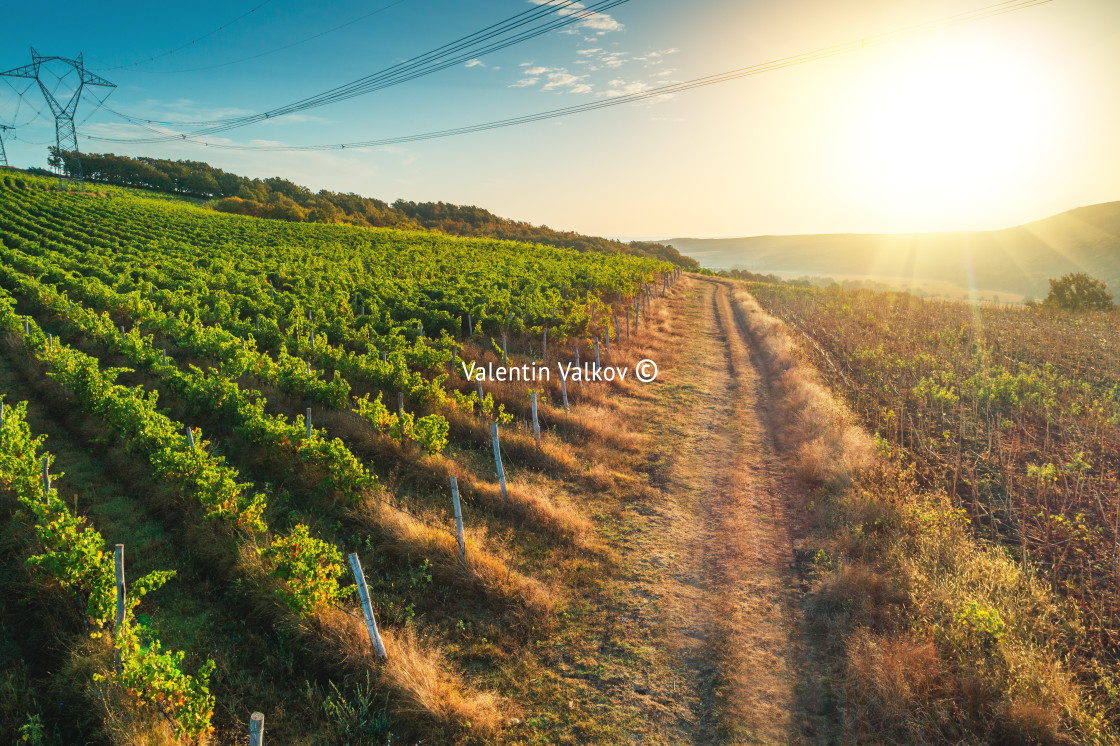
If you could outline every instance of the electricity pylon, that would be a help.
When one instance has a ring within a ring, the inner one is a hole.
[[[0,72],[0,76],[24,78],[35,80],[49,105],[55,118],[56,130],[56,142],[59,160],[58,166],[60,186],[66,170],[62,157],[63,152],[72,152],[74,156],[74,177],[81,185],[83,176],[74,120],[75,112],[85,86],[89,85],[115,88],[115,85],[85,69],[81,53],[76,59],[39,55],[35,49],[31,48],[32,64]],[[41,69],[44,64],[56,61],[69,66],[77,73],[77,83],[68,99],[59,100],[41,78]]]
[[[3,141],[3,135],[5,131],[11,130],[14,128],[1,124],[0,125],[0,167],[5,167],[9,166]]]

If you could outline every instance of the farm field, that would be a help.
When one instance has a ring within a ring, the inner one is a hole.
[[[923,300],[905,294],[799,288],[748,282],[749,291],[766,311],[784,322],[798,341],[798,357],[818,370],[827,386],[837,392],[874,440],[877,452],[907,478],[900,494],[929,494],[957,516],[963,530],[991,548],[998,562],[1011,563],[1062,600],[1028,612],[1050,620],[1031,633],[1035,645],[1053,645],[1095,700],[1101,720],[1115,720],[1118,712],[1114,674],[1120,631],[1116,591],[1120,588],[1120,383],[1120,316],[1117,312],[1067,313],[1041,307],[1026,309]],[[1009,588],[996,585],[942,603],[988,598],[979,605],[1005,617],[1024,614]],[[1083,733],[1067,736],[1073,742],[1093,742],[1099,738]],[[914,529],[927,530],[928,516],[917,519]]]
[[[603,392],[573,388],[566,413],[557,381],[538,387],[542,444],[534,443],[529,387],[487,384],[483,399],[450,361],[498,362],[504,340],[512,359],[565,359],[593,356],[596,336],[609,360],[638,344],[671,267],[652,260],[415,233],[289,224],[235,217],[112,191],[106,196],[57,194],[34,178],[6,177],[1,209],[3,316],[5,580],[4,656],[2,732],[10,741],[39,730],[56,742],[240,742],[252,711],[264,712],[271,737],[285,743],[406,742],[420,738],[551,743],[568,739],[609,741],[639,717],[591,718],[602,696],[590,696],[587,631],[603,624],[604,609],[586,605],[616,568],[615,555],[589,517],[614,510],[616,476],[588,458],[591,447],[633,450],[623,433],[613,433]],[[153,591],[125,615],[136,644],[122,648],[123,673],[113,674],[113,549],[123,542],[132,604],[148,586]],[[360,558],[388,658],[378,663],[352,583],[349,552]],[[497,425],[509,484],[504,495],[495,474],[490,425]],[[450,497],[455,476],[465,522],[465,553],[461,560]],[[19,633],[27,618],[49,619],[30,636]],[[45,494],[41,465],[46,457],[51,482]]]
[[[1120,336],[1117,312],[1076,315],[918,300],[905,295],[813,290],[751,285],[751,292],[776,316],[785,320],[810,341],[804,348],[888,452],[915,465],[921,483],[950,495],[969,511],[977,532],[1006,546],[1025,562],[1041,562],[1057,586],[1079,601],[1100,650],[1116,650],[1118,638],[1117,590],[1120,585],[1117,522],[1120,511]]]
[[[422,233],[237,217],[118,189],[60,194],[45,180],[11,174],[0,189],[0,495],[4,606],[0,616],[0,738],[71,744],[243,744],[254,712],[262,712],[269,740],[288,744],[505,743],[830,743],[887,737],[901,743],[1108,742],[1114,733],[1113,624],[1116,419],[1115,319],[932,303],[905,296],[750,284],[680,271],[648,258]],[[656,360],[657,380],[565,381],[554,366],[599,360],[604,367]],[[467,381],[462,364],[488,369],[502,365],[553,365],[550,380]],[[122,544],[128,601],[117,614],[115,545]],[[370,634],[351,558],[358,560],[379,634]],[[457,537],[453,491],[459,496],[464,533]]]

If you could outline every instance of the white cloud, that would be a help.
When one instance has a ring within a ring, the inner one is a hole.
[[[477,59],[471,59],[466,62],[464,66],[468,68],[479,66],[485,67],[486,65],[481,61]]]
[[[592,92],[593,88],[589,83],[584,82],[588,76],[574,74],[562,67],[552,68],[539,65],[535,65],[524,70],[525,77],[510,85],[509,87],[531,87],[543,81],[540,90],[582,94]]]
[[[615,79],[608,83],[609,88],[600,94],[607,97],[614,97],[634,94],[643,92],[650,89],[653,86],[643,81],[627,81],[620,79]]]
[[[589,29],[600,35],[605,33],[622,29],[623,25],[607,13],[592,12],[588,13],[583,18],[582,13],[586,11],[586,6],[581,2],[574,2],[557,8],[556,14],[560,16],[569,16],[581,13],[581,18],[574,28],[567,28],[560,31],[560,33],[574,34],[579,33],[578,29],[583,28]],[[562,4],[565,0],[530,0],[531,4],[556,6]]]
[[[649,66],[663,63],[665,56],[676,53],[679,50],[676,48],[669,48],[667,49],[651,51],[641,56],[635,56],[633,60],[645,62]]]
[[[581,26],[592,29],[600,33],[619,30],[623,27],[621,24],[608,14],[598,13],[593,13],[579,23]]]
[[[573,75],[562,68],[548,73],[548,82],[542,86],[542,90],[554,90],[560,88],[572,88],[578,85],[584,76]]]
[[[589,48],[585,49],[576,50],[578,55],[589,55],[598,53],[604,51],[600,48]]]

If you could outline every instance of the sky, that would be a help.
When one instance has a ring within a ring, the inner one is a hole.
[[[141,137],[150,134],[84,98],[77,109],[81,150],[202,161],[253,177],[281,176],[310,187],[376,197],[479,205],[505,217],[591,234],[630,238],[715,237],[802,233],[901,232],[1002,228],[1088,204],[1120,199],[1120,3],[1115,0],[1053,0],[1042,5],[672,96],[481,133],[374,148],[318,152],[246,152],[183,142],[124,144],[84,139]],[[593,101],[854,41],[991,5],[994,0],[631,0],[572,26],[384,90],[203,138],[215,143],[310,145],[392,137],[479,123]],[[29,63],[31,45],[44,55],[83,56],[87,69],[117,84],[107,106],[132,116],[169,121],[205,120],[264,111],[343,84],[533,8],[527,0],[373,0],[369,2],[278,0],[199,0],[195,3],[23,4],[5,9],[0,71]],[[12,166],[42,165],[55,132],[49,115],[33,121],[45,100],[32,88],[21,102],[10,85],[0,85],[0,123],[20,125],[4,139]]]

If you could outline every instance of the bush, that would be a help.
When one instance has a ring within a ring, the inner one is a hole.
[[[1104,282],[1093,278],[1084,273],[1072,273],[1061,278],[1049,280],[1050,292],[1044,304],[1065,310],[1080,311],[1110,310],[1113,306],[1113,299]]]

